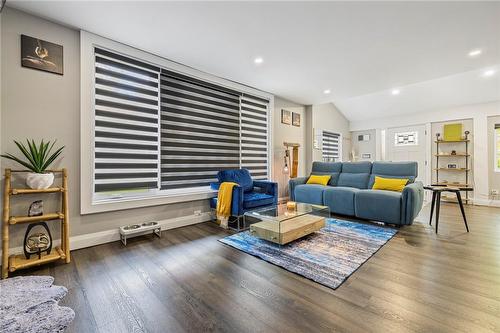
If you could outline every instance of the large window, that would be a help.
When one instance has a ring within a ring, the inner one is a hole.
[[[94,47],[95,88],[94,95],[94,130],[93,201],[161,195],[184,192],[206,188],[216,180],[216,173],[220,170],[240,168],[248,168],[255,179],[267,179],[269,175],[268,137],[269,103],[267,99],[251,95],[162,67],[99,47]]]
[[[494,168],[495,172],[500,172],[500,124],[495,124],[495,128],[494,139],[495,147],[494,164]]]
[[[328,162],[338,161],[341,160],[342,153],[341,148],[341,135],[337,133],[332,132],[323,130],[322,133],[322,155],[323,161]]]

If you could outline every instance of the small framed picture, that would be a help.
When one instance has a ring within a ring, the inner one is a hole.
[[[25,35],[21,35],[21,66],[62,75],[63,75],[63,46],[39,39],[31,37]]]
[[[282,109],[281,112],[281,123],[289,125],[292,123],[292,112],[284,109]]]
[[[361,156],[362,159],[371,159],[372,156],[371,153],[362,153]]]
[[[456,163],[449,163],[447,166],[448,169],[457,169],[458,167]]]
[[[292,125],[295,126],[300,127],[300,113],[297,113],[293,112],[292,115]]]

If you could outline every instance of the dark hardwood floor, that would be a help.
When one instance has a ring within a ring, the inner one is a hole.
[[[327,332],[334,331],[359,332],[500,332],[500,208],[466,207],[471,232],[467,235],[457,205],[442,204],[439,235],[428,225],[429,207],[425,207],[417,222],[411,226],[401,228],[398,234],[360,268],[337,290],[332,290],[227,246],[216,241],[227,234],[210,222],[163,232],[162,238],[141,237],[130,241],[126,248],[117,242],[72,252],[72,264],[47,266],[23,273],[54,275],[56,284],[67,286],[69,293],[61,303],[72,307],[77,314],[69,332],[189,332],[212,331],[241,332]]]

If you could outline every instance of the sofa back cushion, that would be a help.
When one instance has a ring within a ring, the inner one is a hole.
[[[331,177],[327,185],[333,186],[337,186],[339,175],[342,170],[342,162],[323,162],[315,161],[312,166],[312,170],[311,175],[330,175]]]
[[[352,187],[362,189],[367,189],[371,171],[372,167],[372,163],[368,161],[362,162],[346,162],[342,164],[342,171],[339,176],[337,186],[348,187]]]
[[[377,161],[373,163],[368,188],[372,188],[375,181],[375,176],[386,178],[408,178],[408,184],[413,183],[418,175],[418,166],[417,162],[395,162]]]
[[[249,192],[253,190],[253,181],[249,172],[247,169],[234,169],[228,170],[219,171],[217,175],[218,179],[220,183],[225,182],[232,182],[236,183],[242,187],[244,192]]]

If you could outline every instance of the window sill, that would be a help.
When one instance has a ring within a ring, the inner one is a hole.
[[[209,188],[171,192],[166,191],[160,192],[154,195],[150,195],[104,199],[92,203],[91,205],[87,206],[82,203],[81,210],[81,215],[107,212],[128,209],[141,208],[145,207],[194,201],[209,199],[216,196],[217,192]]]

